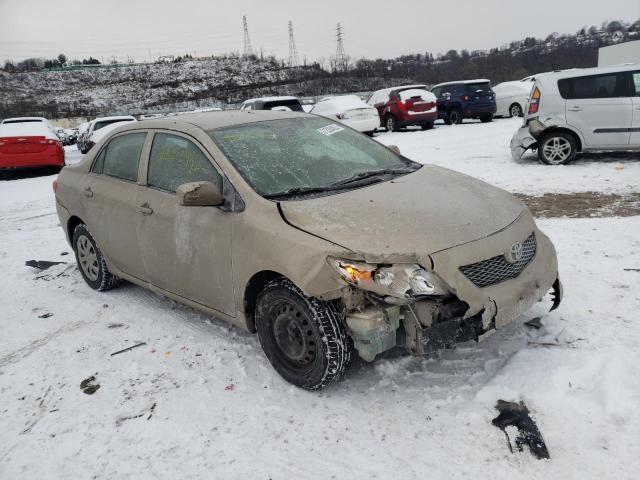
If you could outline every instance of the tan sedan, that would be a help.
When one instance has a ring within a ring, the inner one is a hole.
[[[92,289],[109,290],[125,279],[223,319],[258,335],[262,346],[273,367],[289,382],[307,389],[319,389],[342,375],[355,351],[367,362],[397,345],[418,356],[460,341],[474,339],[513,320],[553,289],[556,308],[561,296],[554,246],[536,226],[528,209],[512,195],[467,176],[434,166],[423,166],[345,126],[320,117],[299,113],[269,112],[213,112],[133,123],[118,128],[97,144],[79,164],[63,168],[55,185],[58,216],[76,255],[81,274]]]

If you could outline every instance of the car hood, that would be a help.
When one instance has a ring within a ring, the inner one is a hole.
[[[325,239],[363,256],[366,261],[377,261],[387,258],[417,258],[486,237],[507,227],[517,219],[526,207],[517,198],[505,191],[469,176],[436,166],[423,166],[420,170],[393,180],[324,197],[295,201],[280,202],[281,213],[288,223],[311,234]]]

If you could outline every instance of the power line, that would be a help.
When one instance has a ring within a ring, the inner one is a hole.
[[[289,43],[289,59],[288,63],[290,67],[298,66],[299,64],[298,54],[295,42],[293,28],[292,21],[288,21]]]
[[[243,20],[244,42],[244,56],[246,57],[253,56],[254,54],[249,35],[248,26],[246,16],[243,16]]]

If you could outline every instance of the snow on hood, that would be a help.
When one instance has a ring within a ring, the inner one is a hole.
[[[525,207],[518,199],[507,192],[468,176],[436,166],[423,166],[420,170],[387,182],[328,196],[305,200],[280,202],[283,214],[288,222],[301,229],[356,252],[371,256],[388,255],[426,255],[486,237],[505,228],[516,220]]]

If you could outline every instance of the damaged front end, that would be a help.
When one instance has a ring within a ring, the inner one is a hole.
[[[426,355],[461,342],[481,339],[515,319],[552,290],[553,309],[557,308],[562,298],[562,287],[557,274],[557,263],[555,250],[549,239],[537,229],[529,215],[525,215],[509,228],[486,238],[423,257],[417,264],[374,264],[329,257],[328,262],[349,286],[343,290],[342,298],[346,311],[346,326],[361,357],[366,361],[373,361],[378,354],[397,346],[406,348],[412,355]]]

